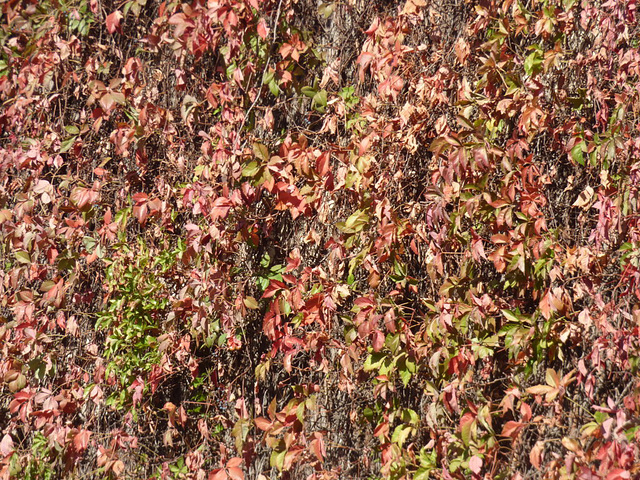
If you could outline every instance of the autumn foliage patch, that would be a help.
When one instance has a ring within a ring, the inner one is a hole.
[[[135,478],[219,480],[268,479],[634,479],[640,477],[640,31],[636,0],[401,0],[370,2],[355,0],[166,0],[0,0],[0,479]]]

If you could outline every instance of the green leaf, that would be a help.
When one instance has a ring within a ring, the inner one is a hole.
[[[401,334],[397,333],[394,335],[387,335],[385,342],[386,347],[393,353],[397,353],[396,352],[399,346],[400,340],[400,335]]]
[[[273,451],[270,458],[270,466],[278,468],[278,470],[282,471],[284,466],[285,457],[287,452],[286,447],[283,440],[281,440],[278,445]]]
[[[392,435],[392,442],[397,444],[402,447],[404,443],[412,432],[413,428],[408,425],[402,424],[397,426],[394,431]]]
[[[68,133],[72,135],[78,135],[80,132],[79,128],[77,126],[73,125],[69,125],[64,127],[67,132]]]
[[[278,85],[275,80],[273,80],[269,82],[268,85],[270,91],[274,96],[278,96],[280,94],[280,90]]]
[[[414,358],[412,357],[407,357],[405,361],[405,366],[406,364],[407,368],[412,374],[417,372],[417,365]]]
[[[366,372],[374,370],[379,369],[383,362],[385,358],[384,354],[380,352],[374,353],[369,355],[365,361],[363,367],[364,371]]]
[[[429,480],[431,477],[431,473],[433,469],[430,467],[420,467],[416,472],[413,477],[413,480]]]
[[[584,156],[583,152],[584,142],[579,142],[581,143],[576,143],[576,145],[572,148],[571,152],[571,156],[574,161],[582,166],[586,165],[585,164]]]
[[[405,387],[407,386],[411,379],[411,373],[406,369],[399,369],[399,375],[402,382]]]
[[[97,241],[93,237],[85,236],[82,241],[84,246],[87,251],[91,253],[95,248]]]
[[[18,262],[25,264],[30,264],[31,262],[31,258],[29,254],[25,251],[17,251],[19,252],[15,252],[15,256]]]
[[[461,436],[463,443],[467,446],[469,445],[474,431],[477,427],[477,422],[475,418],[463,417],[461,424]]]
[[[74,144],[77,137],[73,136],[68,138],[61,142],[59,153],[64,153],[71,149]]]
[[[254,178],[260,170],[261,168],[257,161],[251,161],[243,168],[242,173],[243,177],[247,177]]]
[[[53,288],[56,284],[57,283],[51,280],[45,280],[42,284],[40,288],[40,291],[45,292],[47,292]]]
[[[301,92],[306,96],[310,98],[312,98],[316,95],[317,91],[317,90],[312,87],[308,86],[305,86],[301,88]]]
[[[0,77],[7,76],[8,76],[9,72],[9,69],[7,64],[6,61],[2,60],[0,60]]]
[[[535,50],[526,57],[524,64],[524,69],[526,73],[530,76],[537,74],[541,69],[543,59],[539,50]]]
[[[327,93],[325,90],[321,90],[313,96],[312,103],[314,107],[318,112],[323,113],[327,105]]]
[[[420,418],[419,416],[414,410],[407,408],[402,411],[402,421],[411,425],[415,426],[419,426],[420,422]]]
[[[263,76],[263,81],[262,79],[263,85],[267,85],[273,81],[274,79],[274,72],[270,71],[272,72],[265,72],[265,74]]]
[[[360,231],[368,224],[369,220],[369,216],[365,212],[361,210],[357,210],[344,222],[339,222],[335,225],[338,229],[345,233],[356,233]]]
[[[336,2],[322,2],[318,8],[318,13],[324,17],[326,19],[330,17],[332,15],[336,8]]]
[[[242,451],[243,446],[246,439],[249,431],[252,425],[251,419],[247,418],[239,418],[233,428],[231,433],[235,440],[235,444],[237,451]]]
[[[512,311],[503,309],[504,310],[501,310],[502,313],[508,321],[516,323],[520,323],[520,320]]]
[[[116,103],[117,103],[121,105],[125,105],[126,101],[126,98],[124,94],[120,92],[112,92],[109,94],[111,99]]]
[[[47,368],[46,367],[46,363],[39,358],[29,361],[29,367],[33,373],[36,379],[42,381],[45,377],[46,372]]]

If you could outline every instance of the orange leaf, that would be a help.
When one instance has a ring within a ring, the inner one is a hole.
[[[254,419],[254,421],[255,425],[260,429],[264,431],[267,431],[271,429],[273,425],[271,424],[273,423],[263,417],[258,417]]]
[[[403,15],[410,14],[414,14],[418,13],[420,7],[426,7],[426,0],[408,0],[405,4],[401,13]]]
[[[556,390],[556,388],[546,385],[538,385],[529,388],[528,387],[526,391],[531,394],[536,395],[544,395]]]
[[[208,477],[208,480],[227,480],[228,476],[225,470],[221,468],[222,469],[218,469],[211,471]]]
[[[522,429],[525,425],[524,423],[513,421],[508,421],[503,428],[501,435],[505,437],[510,437],[514,440],[516,439]]]
[[[544,441],[538,441],[535,445],[530,452],[529,457],[531,463],[537,470],[541,470],[540,469],[542,462],[544,451]]]

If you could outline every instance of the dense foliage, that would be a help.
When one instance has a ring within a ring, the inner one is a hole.
[[[326,0],[166,0],[0,0],[0,478],[319,479],[640,479],[640,33],[636,0]]]

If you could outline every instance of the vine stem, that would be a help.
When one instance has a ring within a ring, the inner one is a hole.
[[[261,94],[263,85],[260,85],[255,98],[247,111],[239,128],[233,145],[232,154],[236,152],[240,138],[240,135],[252,111],[256,106]],[[277,32],[277,26],[278,26],[281,13],[282,0],[279,0],[276,15],[272,27],[272,38],[269,53],[275,43]],[[266,63],[262,71],[262,73],[258,78],[258,82],[261,82],[270,65],[271,59],[271,54],[270,52]]]

